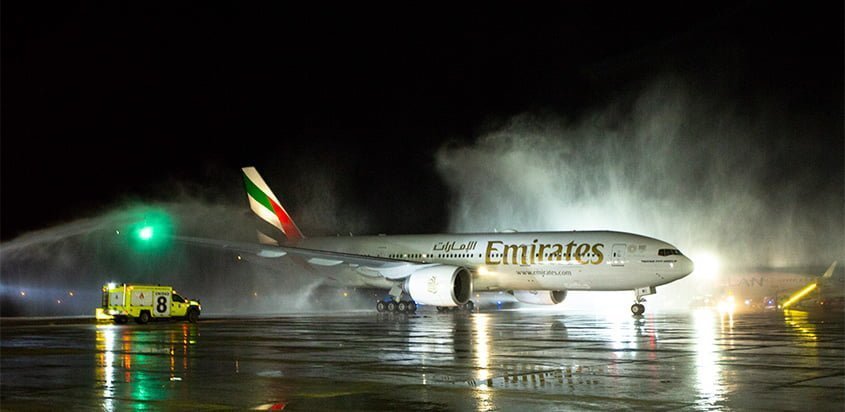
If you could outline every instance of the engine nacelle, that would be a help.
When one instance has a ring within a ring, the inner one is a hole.
[[[426,305],[445,306],[457,306],[466,303],[470,298],[472,291],[472,277],[470,272],[467,268],[445,265],[440,265],[419,270],[411,274],[406,281],[405,289],[415,301]]]
[[[566,298],[567,292],[566,290],[558,291],[547,291],[525,290],[514,290],[513,295],[519,302],[538,305],[555,305],[561,303]]]

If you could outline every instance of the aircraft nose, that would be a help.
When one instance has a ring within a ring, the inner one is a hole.
[[[689,258],[685,256],[681,256],[678,262],[678,266],[680,277],[683,277],[688,275],[694,271],[694,265],[693,261]]]

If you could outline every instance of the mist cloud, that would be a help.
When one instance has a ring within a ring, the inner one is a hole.
[[[723,261],[735,266],[821,265],[843,257],[843,193],[841,175],[819,180],[819,169],[841,170],[841,165],[815,165],[811,153],[795,150],[797,142],[814,139],[813,131],[766,109],[739,107],[728,100],[692,93],[681,80],[658,81],[634,99],[624,99],[608,108],[574,119],[543,113],[527,113],[514,117],[468,145],[445,145],[436,154],[438,170],[453,192],[450,231],[461,232],[511,228],[522,231],[541,230],[616,230],[648,235],[673,243],[687,253],[706,251],[718,254]],[[796,156],[808,159],[804,163],[794,160]]]
[[[82,219],[27,234],[0,246],[0,316],[91,315],[100,302],[100,287],[107,282],[158,284],[170,285],[189,297],[202,299],[204,312],[215,314],[264,314],[309,312],[361,306],[360,297],[352,293],[345,299],[339,299],[340,290],[322,290],[324,278],[308,272],[287,259],[268,259],[237,255],[229,251],[202,248],[175,243],[165,244],[158,248],[140,251],[130,242],[124,229],[152,211],[170,216],[177,234],[182,235],[255,242],[255,227],[252,215],[241,205],[212,204],[195,200],[184,199],[178,202],[131,205],[94,217]]]

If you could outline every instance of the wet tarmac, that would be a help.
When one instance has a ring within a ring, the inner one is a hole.
[[[606,317],[584,313],[509,311],[469,314],[424,312],[409,316],[358,312],[335,316],[304,316],[204,319],[198,324],[98,325],[78,318],[60,321],[3,321],[0,358],[0,407],[4,410],[221,410],[276,406],[291,410],[529,410],[592,409],[695,410],[699,409],[842,410],[845,403],[845,338],[843,314],[774,313],[730,316],[703,310],[687,314]]]

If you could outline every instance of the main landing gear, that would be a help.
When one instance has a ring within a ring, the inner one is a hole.
[[[634,316],[638,316],[643,314],[645,310],[645,306],[641,303],[646,301],[643,296],[651,295],[656,293],[656,288],[653,286],[648,286],[644,287],[641,287],[634,290],[635,294],[635,301],[636,303],[631,306],[631,311]]]
[[[412,300],[403,300],[402,297],[406,295],[400,285],[394,285],[388,293],[392,298],[388,301],[381,300],[376,303],[376,308],[379,313],[389,312],[390,313],[404,313],[406,314],[415,313],[417,309],[416,303]]]
[[[415,313],[417,309],[417,304],[413,301],[399,301],[397,302],[392,300],[387,302],[383,301],[377,301],[376,308],[379,313],[387,312],[396,313]]]
[[[449,307],[437,306],[436,308],[438,313],[450,312],[455,311],[469,312],[473,312],[474,308],[474,303],[471,301],[467,301],[465,304],[453,307]]]

